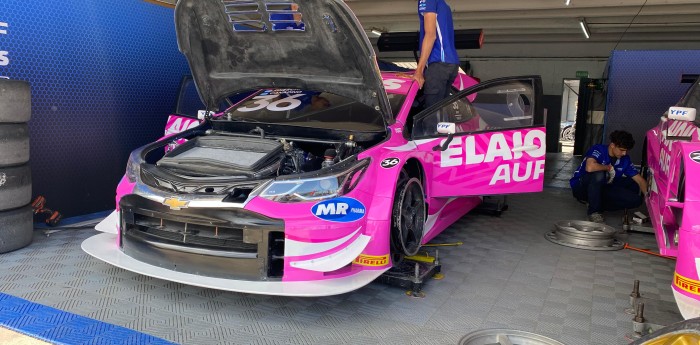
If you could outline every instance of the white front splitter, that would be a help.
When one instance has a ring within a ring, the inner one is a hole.
[[[317,281],[289,282],[276,281],[274,282],[237,280],[209,277],[173,271],[141,262],[130,257],[119,250],[117,246],[117,234],[102,233],[84,240],[80,248],[90,255],[109,264],[137,273],[157,278],[195,286],[236,292],[271,295],[308,297],[336,295],[356,290],[368,284],[384,273],[388,269],[365,270],[350,276],[340,278]]]
[[[674,288],[672,288],[673,294],[676,301],[677,306],[682,315],[685,320],[700,317],[700,304],[698,300],[692,298],[687,296],[680,293]]]

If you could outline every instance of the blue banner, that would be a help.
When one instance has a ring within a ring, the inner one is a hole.
[[[173,9],[139,0],[106,1],[102,0],[75,0],[53,1],[25,0],[1,0],[0,5],[0,76],[29,81],[32,89],[32,118],[30,122],[31,158],[34,195],[45,195],[48,207],[58,210],[66,216],[80,215],[114,208],[115,187],[123,174],[130,151],[161,136],[168,114],[173,111],[181,76],[190,73],[186,60],[178,50],[174,26]]]

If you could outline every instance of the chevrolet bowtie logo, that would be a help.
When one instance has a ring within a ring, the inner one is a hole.
[[[187,208],[190,201],[186,201],[180,200],[176,198],[168,198],[163,201],[164,205],[168,206],[173,210],[179,210],[183,208]]]

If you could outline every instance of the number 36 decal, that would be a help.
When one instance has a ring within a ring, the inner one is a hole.
[[[255,106],[237,108],[237,110],[241,112],[250,112],[259,110],[265,108],[270,111],[285,111],[294,109],[298,107],[302,102],[296,98],[298,98],[306,95],[300,94],[291,95],[281,99],[274,101],[272,101],[281,95],[275,94],[271,95],[262,95],[253,97]]]
[[[387,158],[383,160],[382,160],[380,164],[381,167],[387,169],[392,168],[398,165],[400,161],[400,159],[396,158]]]

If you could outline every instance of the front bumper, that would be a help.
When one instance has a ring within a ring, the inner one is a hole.
[[[700,301],[691,297],[685,295],[677,291],[675,287],[672,289],[676,304],[684,319],[688,320],[689,319],[700,317]]]
[[[205,209],[182,208],[174,211],[171,207],[135,194],[129,194],[120,199],[120,218],[119,247],[126,255],[148,264],[174,271],[217,278],[236,279],[258,281],[281,279],[284,271],[284,221],[270,218],[240,208],[228,209],[209,208]]]
[[[293,282],[275,281],[251,281],[210,277],[195,274],[179,272],[145,263],[137,260],[123,253],[117,246],[117,235],[109,233],[101,233],[85,240],[82,244],[82,249],[91,256],[110,264],[133,272],[157,278],[195,286],[236,292],[271,295],[307,297],[318,296],[327,296],[341,294],[356,290],[370,283],[386,271],[385,269],[360,271],[353,275],[340,278],[312,281],[297,281]]]

